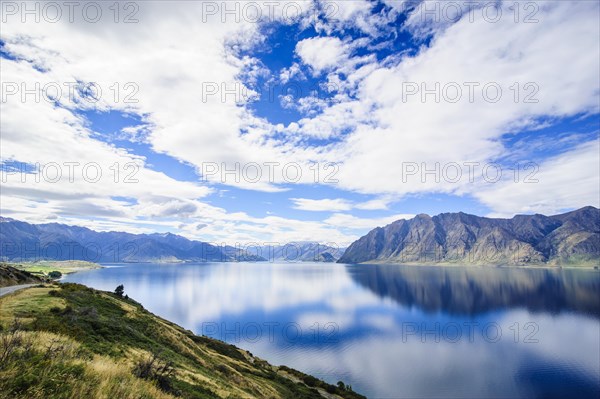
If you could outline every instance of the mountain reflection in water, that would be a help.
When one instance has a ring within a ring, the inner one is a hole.
[[[593,270],[555,269],[488,268],[478,267],[445,267],[433,266],[422,267],[378,264],[380,265],[348,265],[347,270],[353,280],[382,298],[390,298],[402,305],[414,307],[429,312],[442,312],[455,315],[474,315],[506,308],[524,308],[533,312],[545,312],[555,314],[567,311],[582,313],[600,317],[600,273]]]

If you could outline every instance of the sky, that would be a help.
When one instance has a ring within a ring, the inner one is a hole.
[[[590,205],[600,207],[600,43],[600,4],[596,1],[515,1],[477,2],[377,0],[293,1],[2,2],[0,33],[0,178],[0,215],[33,223],[54,222],[135,233],[169,232],[212,243],[284,243],[309,240],[345,246],[374,228],[422,213],[464,212],[491,217],[511,217],[516,214],[555,214]]]

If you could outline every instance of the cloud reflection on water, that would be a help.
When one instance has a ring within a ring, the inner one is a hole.
[[[215,263],[170,265],[140,264],[75,274],[66,279],[111,291],[117,284],[124,284],[127,293],[152,311],[198,333],[207,333],[206,324],[218,329],[216,338],[223,338],[277,364],[285,364],[319,376],[334,383],[341,378],[359,391],[374,397],[484,397],[488,396],[527,397],[546,392],[543,387],[558,379],[565,382],[554,390],[567,389],[583,397],[598,393],[600,334],[599,310],[600,274],[592,271],[414,267],[381,265],[270,264]],[[415,333],[411,328],[434,330],[437,322],[443,328],[452,324],[461,327],[462,337],[454,342],[442,333],[438,343],[434,334]],[[491,325],[500,328],[503,335],[493,344],[481,328]],[[524,343],[526,323],[534,323],[538,329],[534,335],[537,343]],[[465,324],[474,325],[474,340],[469,339]],[[243,329],[251,324],[263,329],[258,340],[254,329]],[[269,334],[264,326],[269,323],[279,323]],[[518,323],[519,336],[515,344],[514,324]],[[293,324],[301,333],[283,330]],[[336,330],[322,330],[332,322]]]

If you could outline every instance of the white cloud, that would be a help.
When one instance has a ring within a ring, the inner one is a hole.
[[[317,74],[325,70],[332,69],[347,60],[348,56],[348,47],[338,37],[318,37],[305,39],[297,43],[296,48],[296,52],[300,57],[304,63],[312,67]]]
[[[387,24],[392,22],[391,16],[386,14],[383,9],[377,13],[373,13],[376,3],[368,0],[351,0],[353,1],[325,2],[323,19],[314,25],[317,32],[323,32],[329,35],[335,32],[345,32],[350,29],[358,30],[372,37],[377,37],[386,33],[385,29]]]
[[[341,228],[352,229],[366,229],[370,230],[376,227],[382,227],[400,219],[404,219],[406,220],[411,219],[416,215],[412,214],[400,214],[392,215],[380,218],[361,218],[348,214],[336,213],[325,220],[325,223],[331,225]]]
[[[389,199],[383,198],[379,198],[377,199],[371,200],[363,203],[357,204],[356,207],[357,209],[366,210],[384,210],[388,209],[388,205],[390,201]]]
[[[163,228],[179,228],[181,220],[194,221],[184,235],[214,239],[248,240],[278,236],[283,240],[318,239],[349,240],[357,236],[340,232],[341,227],[369,229],[385,222],[336,213],[324,222],[306,222],[274,217],[256,218],[240,212],[232,213],[204,202],[212,189],[204,184],[179,181],[152,169],[144,158],[99,140],[73,111],[77,108],[125,111],[143,116],[144,132],[129,128],[123,132],[148,143],[154,150],[198,168],[205,162],[233,164],[284,160],[306,166],[314,162],[337,162],[340,166],[337,188],[371,194],[388,194],[397,199],[409,193],[480,193],[478,198],[498,213],[509,213],[526,210],[578,207],[597,193],[588,189],[569,189],[573,194],[561,192],[558,187],[583,187],[597,182],[597,162],[589,151],[581,148],[541,166],[538,192],[529,186],[506,183],[497,185],[495,193],[478,184],[402,182],[402,162],[487,162],[510,152],[498,141],[504,134],[519,132],[515,127],[535,127],[536,118],[550,116],[556,118],[598,112],[599,89],[598,6],[597,2],[543,2],[537,15],[538,24],[515,23],[510,17],[491,24],[476,12],[473,22],[465,18],[435,31],[431,45],[412,57],[394,57],[380,62],[374,57],[351,58],[353,44],[334,37],[311,38],[299,42],[296,50],[302,61],[318,72],[328,71],[327,79],[344,85],[332,103],[305,102],[306,109],[323,111],[282,128],[252,115],[244,99],[221,95],[223,88],[247,89],[240,76],[251,80],[264,73],[256,59],[237,57],[238,52],[264,40],[256,23],[222,23],[219,15],[203,23],[202,3],[141,2],[137,24],[115,24],[109,18],[100,23],[22,23],[17,19],[2,25],[1,39],[7,52],[31,62],[2,59],[2,82],[98,82],[105,92],[98,104],[72,104],[61,98],[61,108],[49,102],[21,101],[16,96],[3,103],[1,159],[25,162],[97,162],[105,168],[132,162],[139,166],[138,184],[116,184],[108,178],[92,185],[79,177],[72,183],[21,183],[10,176],[2,191],[2,211],[30,221],[67,219],[102,228],[120,226],[126,230],[151,228],[146,219]],[[499,103],[485,102],[479,94],[475,102],[422,102],[417,94],[405,101],[402,94],[403,82],[427,83],[498,82],[505,91]],[[510,88],[516,82],[522,86],[530,81],[538,85],[537,103],[515,102]],[[226,184],[256,190],[272,191],[282,189],[264,177],[260,182],[226,180]],[[371,6],[362,1],[341,5],[340,18],[348,23]],[[123,103],[123,86],[130,81],[137,86],[136,103]],[[362,209],[384,209],[385,204],[377,200],[351,206]],[[337,140],[326,145],[313,147],[304,141],[312,137]],[[109,88],[119,82],[122,97],[116,102]],[[136,199],[133,205],[111,198],[115,195]],[[220,92],[205,97],[207,84]],[[502,8],[508,16],[513,2],[505,2]],[[302,2],[303,11],[309,12],[312,2]],[[106,221],[86,220],[99,215],[105,215]],[[201,231],[195,230],[195,223],[208,224]],[[558,170],[571,170],[571,180]],[[539,198],[545,189],[550,201]],[[307,173],[298,183],[307,183]]]
[[[503,3],[504,18],[494,24],[485,20],[481,13],[475,13],[473,22],[466,18],[436,33],[430,48],[422,48],[417,56],[400,58],[400,63],[377,67],[358,81],[357,99],[336,103],[315,118],[302,120],[299,126],[303,134],[339,138],[339,144],[327,148],[329,156],[342,161],[339,176],[339,188],[366,193],[387,193],[401,196],[411,193],[476,193],[480,188],[479,184],[471,184],[467,178],[455,184],[444,179],[406,182],[402,179],[402,165],[407,162],[426,163],[431,167],[437,162],[441,164],[471,162],[488,163],[509,153],[499,139],[505,134],[536,127],[538,118],[552,117],[557,119],[586,113],[591,114],[599,112],[599,51],[595,37],[599,35],[597,20],[598,4],[589,2],[544,2],[536,16],[540,23],[515,23],[509,8],[513,3]],[[461,100],[455,104],[442,98],[438,103],[431,94],[423,101],[421,95],[403,96],[408,83],[431,89],[440,83],[440,91],[447,84],[457,83],[463,87]],[[483,88],[488,83],[502,87],[503,95],[497,103],[484,98]],[[469,98],[468,82],[478,82],[473,102]],[[525,102],[525,93],[534,93],[536,86],[535,102]],[[515,102],[513,89],[516,82],[520,90],[519,100]]]
[[[539,165],[539,169],[530,168],[526,171],[521,171],[518,184],[514,182],[514,173],[510,174],[507,179],[494,184],[490,184],[474,194],[481,202],[494,210],[493,216],[511,216],[517,213],[528,213],[557,214],[567,210],[591,205],[600,208],[600,179],[598,172],[600,165],[600,142],[596,140],[581,145],[572,150],[547,160]]]
[[[299,64],[294,62],[289,68],[283,68],[280,73],[280,80],[282,84],[287,84],[290,80],[294,79],[301,80],[305,80],[306,76],[303,73]]]
[[[384,210],[388,209],[388,205],[392,200],[389,198],[379,198],[360,203],[356,203],[342,198],[330,199],[322,199],[290,198],[294,203],[293,208],[306,211],[330,211],[332,212],[347,211],[354,209],[367,210]]]
[[[346,211],[352,209],[352,204],[350,201],[343,199],[322,199],[318,200],[301,198],[290,198],[294,203],[294,208],[296,209],[308,211]]]

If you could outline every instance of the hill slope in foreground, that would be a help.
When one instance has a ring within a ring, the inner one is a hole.
[[[387,226],[374,229],[351,245],[340,258],[339,263],[408,263],[437,264],[452,263],[465,265],[472,264],[491,265],[598,266],[600,257],[600,210],[590,206],[571,212],[554,216],[534,215],[518,215],[510,219],[499,219],[480,217],[463,213],[446,213],[431,217],[423,213],[410,220],[398,220]]]
[[[4,287],[13,285],[32,284],[37,284],[42,283],[47,281],[39,276],[37,276],[32,274],[26,271],[18,269],[7,264],[0,263],[0,287]]]
[[[147,311],[135,301],[75,284],[67,283],[32,287],[0,298],[0,398],[242,398],[365,398],[344,386],[333,386],[285,366],[275,367],[245,351],[220,341],[196,335]]]

